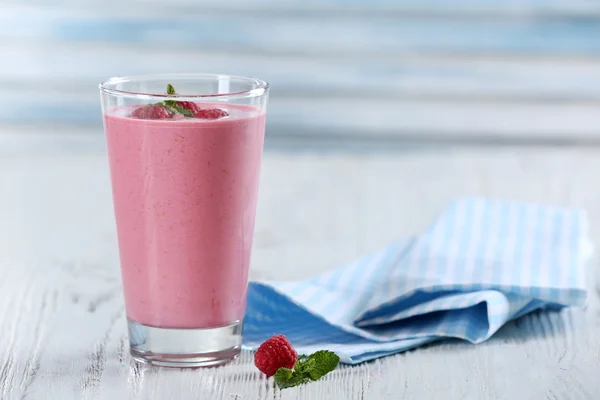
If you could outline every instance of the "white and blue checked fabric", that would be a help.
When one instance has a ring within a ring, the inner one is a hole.
[[[379,252],[305,281],[295,282],[251,282],[243,335],[245,349],[254,350],[265,340],[275,333],[285,334],[300,353],[309,353],[323,348],[336,352],[343,362],[353,364],[402,351],[445,338],[459,338],[477,344],[489,338],[506,322],[538,309],[586,305],[585,266],[591,254],[591,245],[587,236],[587,220],[585,212],[576,209],[476,198],[468,198],[454,202],[447,207],[436,222],[423,235],[399,241]]]

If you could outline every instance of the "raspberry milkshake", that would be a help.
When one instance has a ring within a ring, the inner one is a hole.
[[[173,86],[169,84],[164,97],[150,103],[104,105],[104,123],[108,150],[122,274],[132,353],[138,361],[169,366],[191,366],[216,365],[238,355],[241,338],[241,323],[245,311],[247,286],[265,125],[264,105],[227,102],[180,100]],[[264,98],[268,88],[265,83]]]

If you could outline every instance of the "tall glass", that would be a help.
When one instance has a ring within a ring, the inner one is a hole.
[[[131,354],[139,362],[162,366],[191,367],[218,365],[236,358],[240,351],[242,322],[245,311],[250,258],[254,227],[269,86],[263,80],[233,76],[206,74],[172,74],[112,78],[100,84],[102,106],[110,169]]]

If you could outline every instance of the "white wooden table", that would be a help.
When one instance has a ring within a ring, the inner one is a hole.
[[[5,132],[0,137],[0,399],[360,399],[598,399],[600,395],[600,301],[594,266],[590,266],[590,295],[588,309],[534,314],[510,324],[487,343],[475,346],[460,342],[444,343],[352,367],[343,366],[322,381],[279,392],[253,368],[251,355],[244,353],[238,361],[221,368],[193,370],[156,369],[133,364],[128,354],[108,173],[101,137],[53,136],[51,144],[30,133],[18,138]],[[358,155],[327,153],[270,153],[265,154],[252,272],[252,278],[296,279],[306,277],[348,261],[401,236],[422,231],[448,199],[473,194],[582,206],[589,209],[593,242],[600,240],[600,186],[596,177],[600,167],[600,148],[473,147],[451,147],[447,149]]]

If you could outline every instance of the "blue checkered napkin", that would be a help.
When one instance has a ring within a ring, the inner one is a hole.
[[[587,218],[582,210],[468,197],[450,204],[427,232],[421,236],[399,241],[379,252],[305,281],[297,282],[254,282],[250,284],[244,330],[244,348],[253,350],[274,333],[284,333],[300,353],[308,353],[321,349],[328,349],[337,353],[343,362],[353,364],[413,348],[443,338],[459,338],[474,343],[485,341],[508,321],[540,308],[584,305],[586,301],[585,265],[591,254],[591,246],[587,236]]]

